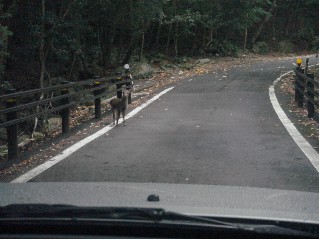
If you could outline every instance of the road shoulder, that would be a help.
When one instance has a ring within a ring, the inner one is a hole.
[[[294,73],[290,73],[282,78],[275,85],[275,93],[281,107],[287,116],[294,125],[300,133],[309,143],[313,148],[315,150],[319,153],[319,123],[314,120],[307,117],[307,112],[306,108],[302,109],[297,107],[297,105],[294,100]]]

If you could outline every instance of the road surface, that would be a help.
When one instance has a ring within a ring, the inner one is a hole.
[[[86,145],[62,161],[30,180],[36,182],[142,182],[200,184],[213,185],[244,186],[318,192],[319,175],[317,171],[290,136],[280,121],[271,104],[268,91],[269,87],[280,74],[293,69],[293,60],[273,61],[253,64],[249,66],[237,66],[225,71],[224,69],[204,75],[186,79],[179,85],[149,105],[133,117],[127,120],[127,127],[117,126],[107,133]]]

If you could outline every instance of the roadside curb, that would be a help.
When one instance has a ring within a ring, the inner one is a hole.
[[[114,128],[115,126],[111,123],[97,132],[74,144],[55,156],[42,164],[23,174],[17,178],[10,182],[13,183],[23,183],[27,182],[38,175],[45,171],[49,168],[55,165],[69,156],[82,147],[91,142],[97,138],[105,134]],[[129,119],[139,112],[144,108],[156,100],[161,96],[172,90],[175,87],[170,87],[157,94],[157,95],[150,99],[146,102],[134,109],[128,113],[126,118]],[[122,124],[122,119],[120,119],[118,124]]]
[[[275,93],[275,85],[284,77],[293,72],[294,71],[290,71],[286,73],[277,78],[269,88],[269,95],[272,105],[280,120],[290,135],[309,160],[318,172],[319,172],[319,155],[313,148],[308,141],[304,138],[291,121],[287,116],[284,111],[281,107],[279,102]]]

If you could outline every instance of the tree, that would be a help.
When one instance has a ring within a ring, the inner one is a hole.
[[[5,12],[3,8],[3,4],[1,0],[0,2],[0,81],[1,79],[0,84],[2,84],[3,80],[2,81],[4,71],[5,69],[6,60],[9,55],[8,50],[8,44],[9,38],[12,34],[12,33],[8,28],[6,25],[6,21],[7,21],[10,19],[11,15],[9,12]]]
[[[253,36],[252,40],[252,44],[254,44],[260,35],[263,27],[271,18],[272,17],[274,12],[278,5],[277,6],[277,1],[275,0],[273,0],[272,4],[269,11],[269,15],[268,13],[263,20],[259,25],[254,35]]]
[[[258,40],[270,42],[275,46],[275,40],[289,40],[298,45],[300,49],[309,49],[316,46],[318,39],[318,12],[319,4],[317,0],[294,1],[259,0],[102,0],[43,0],[39,1],[19,0],[0,0],[0,69],[3,73],[4,80],[12,81],[13,85],[22,89],[38,88],[50,85],[50,79],[54,76],[62,76],[69,80],[75,81],[88,78],[93,75],[103,75],[107,70],[116,68],[122,64],[128,63],[134,55],[141,60],[155,53],[164,53],[170,56],[178,57],[182,55],[208,55],[212,54],[231,55],[241,49],[246,50]]]

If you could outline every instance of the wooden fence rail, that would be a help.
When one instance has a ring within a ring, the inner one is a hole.
[[[64,134],[69,132],[69,128],[70,108],[86,101],[90,100],[94,100],[95,110],[95,117],[99,119],[101,118],[101,98],[106,96],[112,92],[109,88],[114,85],[116,86],[116,91],[118,99],[122,97],[122,87],[124,86],[128,89],[132,89],[132,82],[130,73],[130,69],[126,69],[125,74],[118,74],[112,77],[102,78],[97,77],[84,81],[76,82],[61,82],[61,85],[44,88],[18,92],[14,89],[6,89],[6,93],[0,97],[1,106],[5,106],[5,108],[0,110],[0,115],[4,115],[5,121],[0,122],[0,128],[6,128],[8,147],[8,160],[15,159],[18,155],[18,124],[30,119],[47,114],[57,112],[59,113],[62,119],[62,133]],[[41,106],[48,103],[55,103],[53,107],[45,110],[19,117],[19,113],[23,110]],[[28,96],[36,96],[33,98],[40,99],[36,95],[43,94],[47,94],[50,93],[52,97],[40,100],[35,100],[25,103],[17,104]],[[92,94],[84,98],[79,98],[72,101],[72,97],[90,93]],[[130,99],[129,103],[131,103],[131,92],[129,98]]]
[[[296,101],[298,107],[302,108],[306,105],[308,112],[308,117],[313,119],[317,121],[319,117],[315,110],[317,107],[319,110],[319,81],[315,79],[315,74],[313,73],[309,73],[309,57],[308,59],[307,57],[306,62],[304,70],[299,63],[295,70],[295,103]]]

